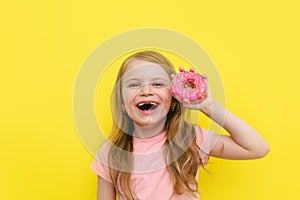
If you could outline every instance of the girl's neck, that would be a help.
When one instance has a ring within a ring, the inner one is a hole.
[[[134,129],[133,135],[134,137],[143,138],[150,138],[160,134],[164,131],[165,127],[165,122],[164,120],[158,124],[153,125],[143,126],[143,127],[136,124],[134,124]]]

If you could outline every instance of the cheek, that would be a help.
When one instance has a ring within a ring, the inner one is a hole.
[[[126,92],[127,91],[122,91],[122,98],[123,104],[126,110],[127,110],[128,106],[128,96]]]
[[[172,97],[171,94],[170,94],[167,92],[166,92],[163,99],[164,99],[164,104],[166,109],[169,109],[171,105],[172,101]]]
[[[122,92],[122,97],[123,103],[125,107],[126,110],[129,106],[131,102],[132,104],[134,97],[134,92],[132,90],[124,89]]]

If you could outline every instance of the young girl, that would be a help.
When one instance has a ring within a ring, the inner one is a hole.
[[[135,199],[143,200],[156,199],[199,199],[197,179],[198,170],[207,164],[209,156],[227,159],[248,159],[261,158],[269,152],[269,145],[253,128],[217,103],[208,90],[206,97],[199,103],[190,104],[187,100],[180,102],[173,97],[169,91],[171,80],[171,75],[175,74],[174,67],[166,57],[156,51],[144,51],[133,54],[124,61],[119,71],[114,91],[112,97],[114,124],[110,137],[102,146],[90,168],[98,174],[98,200],[115,200],[117,195],[120,200]],[[201,111],[225,129],[231,136],[220,135],[191,124],[186,118],[186,112],[191,109]]]

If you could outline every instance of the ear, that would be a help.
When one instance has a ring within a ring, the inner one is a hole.
[[[176,102],[172,102],[171,105],[170,110],[173,111],[174,111],[176,106]]]

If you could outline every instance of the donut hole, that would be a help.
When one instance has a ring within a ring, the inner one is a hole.
[[[189,88],[194,88],[194,85],[192,84],[188,81],[187,81],[184,86],[184,88],[186,88],[191,87]]]
[[[184,86],[186,88],[190,87],[190,88],[194,89],[196,86],[195,81],[193,80],[187,79],[187,80]]]

